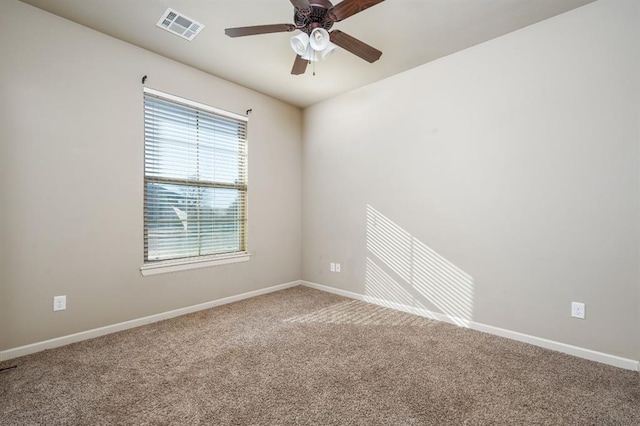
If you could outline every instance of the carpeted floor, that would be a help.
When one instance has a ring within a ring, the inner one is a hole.
[[[289,424],[352,425],[445,425],[519,425],[530,424],[569,425],[640,425],[640,375],[636,372],[623,370],[498,337],[449,325],[302,287],[294,288],[4,362],[0,366],[19,365],[0,374],[0,425],[88,425],[201,424],[266,425]]]

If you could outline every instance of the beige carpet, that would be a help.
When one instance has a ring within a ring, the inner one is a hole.
[[[476,332],[298,286],[291,289],[1,363],[0,367],[19,366],[0,373],[0,424],[5,425],[194,424],[275,425],[279,424],[366,425],[468,424],[473,425],[515,424],[584,425],[640,425],[640,378],[638,373],[603,365],[486,334]]]

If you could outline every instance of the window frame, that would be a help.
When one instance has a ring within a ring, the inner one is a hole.
[[[222,110],[211,106],[145,87],[143,91],[143,118],[146,122],[147,115],[145,104],[146,96],[156,97],[162,100],[195,110],[201,111],[224,118],[228,118],[232,120],[245,122],[244,160],[244,219],[242,235],[243,239],[242,246],[243,250],[233,252],[209,254],[171,259],[149,261],[147,249],[143,250],[143,264],[140,268],[142,275],[148,275],[221,265],[248,261],[251,257],[248,246],[248,147],[248,117],[246,116]],[[147,230],[147,219],[146,215],[147,197],[146,187],[148,182],[154,180],[148,178],[145,164],[147,155],[146,140],[146,130],[143,139],[145,146],[143,150],[143,189],[144,193],[143,200],[143,243],[146,248],[148,235]],[[199,187],[211,187],[211,183],[205,183]]]

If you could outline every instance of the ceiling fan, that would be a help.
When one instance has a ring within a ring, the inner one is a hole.
[[[271,33],[299,31],[306,35],[306,41],[301,38],[302,42],[292,39],[291,43],[296,55],[291,74],[296,75],[304,74],[310,60],[317,60],[314,52],[306,53],[304,51],[309,43],[319,52],[323,50],[322,55],[323,57],[332,50],[329,41],[334,44],[371,63],[376,61],[381,57],[382,52],[363,42],[339,30],[329,31],[334,24],[377,4],[385,0],[344,0],[335,6],[328,0],[290,0],[294,8],[294,24],[276,24],[231,28],[225,29],[225,34],[231,37],[238,37]]]

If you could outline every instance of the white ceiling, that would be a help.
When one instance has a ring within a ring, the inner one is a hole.
[[[295,54],[289,46],[289,38],[296,33],[281,33],[235,38],[226,37],[224,28],[255,25],[293,22],[293,7],[289,0],[21,0],[27,3],[109,35],[212,74],[298,106],[303,107],[371,83],[584,5],[595,0],[388,0],[334,25],[333,29],[339,29],[382,51],[381,60],[371,64],[341,49],[326,60],[316,64],[314,77],[311,64],[304,75],[294,76],[290,74]],[[168,6],[205,25],[205,29],[191,42],[156,27],[156,23]]]

